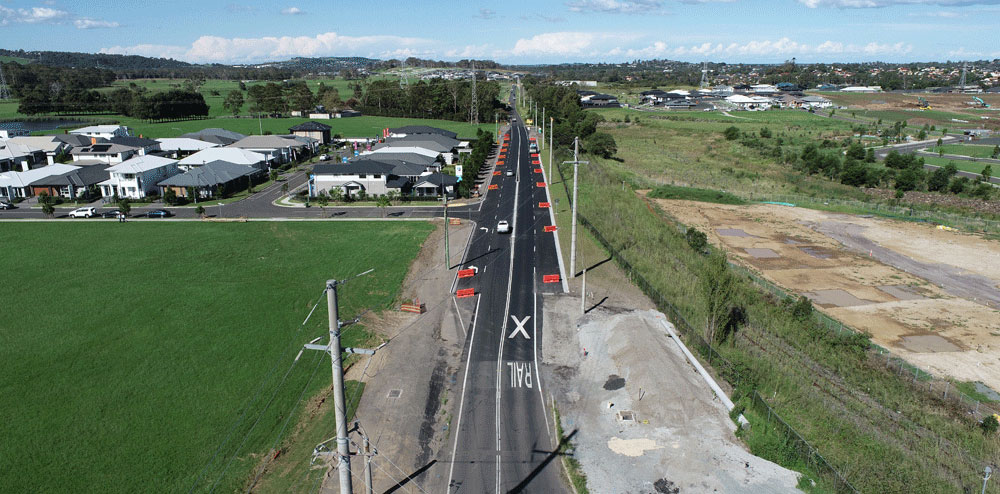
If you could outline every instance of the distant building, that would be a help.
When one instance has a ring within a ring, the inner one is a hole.
[[[839,89],[841,92],[856,93],[878,93],[882,92],[881,86],[850,86]]]
[[[149,195],[158,193],[158,183],[180,172],[176,160],[150,155],[133,158],[106,169],[110,174],[110,178],[98,184],[104,197],[110,198],[115,196],[132,199],[141,199]]]
[[[329,144],[331,140],[331,126],[317,122],[307,121],[289,128],[289,132],[294,135],[309,137],[316,139],[323,145]]]
[[[97,137],[106,139],[110,139],[113,137],[127,137],[131,135],[128,127],[117,125],[96,125],[79,128],[69,131],[69,134],[80,135],[90,137]]]

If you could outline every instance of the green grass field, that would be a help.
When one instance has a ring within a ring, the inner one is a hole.
[[[0,262],[10,283],[0,306],[0,358],[5,364],[0,379],[0,438],[0,484],[6,492],[172,492],[240,491],[264,452],[270,448],[301,394],[308,399],[330,387],[329,363],[320,352],[306,353],[293,368],[293,358],[302,344],[327,333],[326,303],[321,303],[305,328],[301,324],[329,278],[343,278],[373,267],[375,272],[340,289],[341,315],[345,320],[367,308],[387,309],[393,301],[410,263],[433,226],[425,222],[359,223],[302,222],[212,223],[52,223],[6,223],[0,230],[0,243],[8,248]],[[370,337],[360,326],[344,331],[345,345],[366,345]]]
[[[989,158],[993,157],[995,147],[991,146],[961,144],[948,144],[940,146],[934,146],[928,150],[935,152],[943,151],[944,154],[948,154],[968,156],[978,158]]]
[[[969,161],[944,158],[940,157],[922,156],[926,164],[938,166],[945,166],[949,164],[954,164],[958,170],[965,171],[978,174],[982,173],[987,163],[980,163]],[[1000,165],[991,164],[992,170],[992,176],[1000,176]]]

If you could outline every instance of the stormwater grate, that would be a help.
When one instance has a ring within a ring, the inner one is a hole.
[[[627,410],[623,410],[618,412],[618,420],[625,422],[635,422],[635,412]]]
[[[399,398],[401,395],[402,390],[400,389],[393,389],[388,392],[388,398]]]

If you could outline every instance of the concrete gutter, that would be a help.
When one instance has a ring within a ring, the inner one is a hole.
[[[669,335],[677,344],[688,360],[695,368],[714,392],[717,397],[722,401],[727,410],[731,412],[735,408],[734,404],[713,378],[687,348],[681,340],[673,330],[672,324],[668,323],[665,316],[661,313],[662,318],[661,322]],[[741,412],[737,420],[741,428],[749,426],[749,422]]]

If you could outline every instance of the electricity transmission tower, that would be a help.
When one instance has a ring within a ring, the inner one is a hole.
[[[959,84],[959,88],[960,92],[964,92],[966,83],[967,69],[967,62],[963,62],[962,72]]]
[[[401,61],[401,72],[400,87],[404,89],[408,88],[409,83],[408,82],[408,74],[406,71],[405,59]]]
[[[2,68],[2,64],[0,64],[0,100],[10,99],[11,97],[10,91],[5,78]]]
[[[709,84],[708,82],[707,73],[708,73],[707,62],[703,62],[701,72],[702,74],[700,84],[700,88],[707,88]]]
[[[472,70],[471,98],[470,113],[470,123],[478,126],[479,122],[478,101],[476,81],[476,74],[474,62],[471,64]]]

